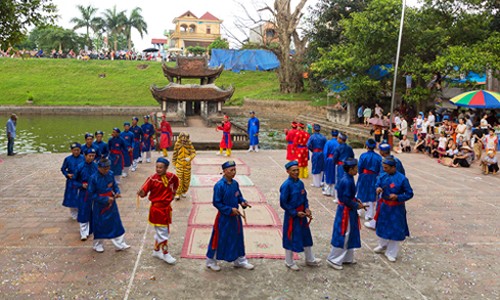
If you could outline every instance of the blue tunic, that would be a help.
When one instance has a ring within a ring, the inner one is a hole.
[[[296,215],[300,211],[305,212],[305,209],[309,208],[308,202],[307,193],[301,180],[296,180],[296,181],[289,177],[280,187],[280,207],[285,211],[283,227],[283,248],[296,252],[303,252],[305,247],[309,247],[313,245],[312,237],[307,218],[301,218]]]
[[[259,133],[260,125],[259,119],[255,117],[253,117],[248,120],[247,131],[250,140],[249,143],[250,146],[254,146],[259,144],[259,138],[257,134]]]
[[[377,180],[376,187],[381,187],[383,191],[379,203],[380,207],[377,213],[376,233],[379,237],[390,240],[401,241],[405,239],[409,234],[409,230],[406,217],[405,201],[410,200],[413,196],[413,191],[407,178],[399,172],[396,172],[392,175],[385,173]],[[395,201],[388,201],[390,194],[396,194],[399,198]]]
[[[241,193],[238,182],[233,179],[230,184],[224,176],[214,185],[213,196],[213,205],[218,211],[214,224],[212,234],[209,242],[207,254],[207,258],[214,258],[214,254],[217,260],[224,260],[230,262],[235,261],[237,258],[245,255],[243,227],[241,216],[237,215],[232,215],[232,208],[237,208],[240,203],[246,202]]]
[[[372,202],[376,201],[376,189],[375,185],[381,168],[382,157],[377,153],[376,154],[373,150],[369,150],[361,155],[358,162],[358,171],[359,175],[356,188],[357,188],[357,198],[364,202]]]
[[[323,152],[325,161],[324,172],[324,177],[325,183],[329,185],[334,184],[335,184],[336,176],[336,167],[334,163],[333,164],[333,159],[334,153],[339,144],[336,137],[334,137],[325,144]]]
[[[92,213],[92,220],[94,235],[94,239],[110,239],[118,237],[124,234],[125,230],[122,224],[117,204],[115,200],[110,207],[108,201],[109,196],[121,193],[115,181],[113,172],[109,170],[108,174],[104,175],[97,171],[90,179],[88,190],[89,193],[93,202]]]
[[[96,152],[95,159],[97,162],[100,159],[101,155],[101,151],[98,145],[94,142],[91,146],[90,148],[94,148]],[[86,150],[89,148],[86,143],[81,146],[81,151],[82,155],[84,155]]]
[[[311,174],[319,174],[324,171],[325,166],[324,163],[325,159],[323,154],[323,150],[327,141],[326,137],[320,133],[313,133],[310,137],[307,143],[307,147],[312,153],[312,159],[311,157],[312,165],[312,169]]]
[[[81,154],[77,157],[73,156],[75,155],[70,155],[65,158],[62,166],[61,171],[66,178],[67,178],[63,202],[62,205],[66,207],[74,208],[78,208],[78,187],[76,184],[75,175],[78,169],[79,164],[84,163],[84,158]],[[68,178],[68,174],[73,174],[73,178],[71,179]]]
[[[344,175],[337,185],[338,189],[338,196],[339,204],[337,208],[336,214],[333,227],[333,232],[331,241],[331,245],[338,248],[344,248],[346,244],[345,241],[345,234],[347,231],[347,227],[342,227],[343,221],[346,226],[347,224],[347,217],[349,221],[349,235],[346,249],[359,248],[361,247],[359,224],[359,217],[357,213],[358,204],[355,199],[356,189],[353,176],[345,172]],[[345,212],[346,208],[349,212]]]
[[[109,148],[107,143],[101,140],[100,142],[95,141],[94,144],[94,145],[98,147],[99,149],[100,156],[99,157],[96,153],[96,161],[100,160],[102,158],[107,158],[109,154]]]
[[[152,150],[153,148],[152,140],[154,136],[155,132],[154,126],[149,123],[145,123],[141,125],[142,133],[143,133],[142,140],[142,151],[146,152]]]
[[[141,141],[143,137],[143,135],[142,128],[137,125],[130,127],[130,131],[134,134],[133,153],[133,159],[136,159],[140,157],[141,155]]]
[[[130,131],[124,131],[120,133],[120,137],[122,138],[125,143],[125,148],[126,146],[127,151],[123,152],[124,160],[124,167],[130,167],[133,159],[133,154],[132,149],[133,151],[134,138],[134,134]]]
[[[343,166],[342,166],[344,161],[348,158],[355,158],[354,153],[352,149],[352,147],[345,143],[339,143],[338,147],[335,149],[334,154],[333,161],[336,166],[337,166],[336,171],[336,184],[341,180],[344,174]]]
[[[124,140],[120,137],[111,137],[108,142],[108,146],[110,150],[109,158],[111,162],[111,169],[115,176],[121,175],[124,165],[124,157],[123,153],[126,153],[127,151]]]
[[[85,161],[79,165],[76,174],[76,180],[75,185],[78,186],[79,191],[78,196],[78,215],[77,219],[79,223],[85,223],[90,222],[92,214],[92,202],[89,194],[87,189],[83,188],[83,183],[90,183],[90,177],[97,172],[98,168],[95,162],[88,163]]]

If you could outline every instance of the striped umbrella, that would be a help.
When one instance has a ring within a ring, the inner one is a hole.
[[[458,106],[486,109],[493,109],[500,108],[500,93],[490,91],[482,90],[472,91],[466,92],[452,98],[450,101],[454,104]]]

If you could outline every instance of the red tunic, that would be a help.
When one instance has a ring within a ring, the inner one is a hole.
[[[287,146],[287,154],[286,159],[290,161],[292,161],[296,159],[295,147],[294,146],[294,141],[296,133],[298,132],[297,129],[291,129],[287,132],[286,136]]]
[[[173,134],[171,127],[171,126],[168,121],[165,120],[161,122],[159,131],[161,132],[160,144],[160,148],[162,149],[166,149],[170,147],[172,143],[171,142]]]
[[[296,158],[298,162],[298,167],[307,167],[308,165],[308,152],[307,143],[310,135],[305,131],[301,130],[299,130],[295,135],[294,141],[293,144],[295,148]]]
[[[141,188],[147,195],[149,192],[149,199],[151,202],[149,217],[149,222],[154,225],[167,226],[172,223],[172,209],[170,205],[175,195],[175,193],[179,185],[179,178],[174,174],[167,171],[166,176],[168,180],[168,186],[166,187],[159,174],[155,174],[149,177]]]
[[[231,122],[227,121],[221,126],[217,126],[217,129],[223,131],[223,135],[220,144],[220,148],[229,149],[233,148],[232,147],[232,141],[230,133],[231,131]]]

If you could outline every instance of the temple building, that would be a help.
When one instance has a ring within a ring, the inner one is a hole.
[[[174,18],[173,22],[175,25],[175,31],[169,34],[169,38],[171,42],[170,46],[181,49],[185,49],[191,46],[201,46],[206,48],[214,41],[221,36],[221,32],[220,28],[223,21],[217,18],[208,12],[207,12],[199,18],[189,11],[188,11],[178,17]]]

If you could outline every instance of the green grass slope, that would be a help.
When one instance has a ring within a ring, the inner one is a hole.
[[[151,84],[163,86],[169,83],[163,75],[160,62],[122,61],[80,61],[72,59],[20,59],[0,58],[0,105],[25,105],[29,91],[34,97],[34,105],[47,106],[153,106],[157,105],[149,90]],[[266,100],[312,100],[319,104],[326,99],[325,93],[315,93],[305,92],[300,94],[284,95],[279,93],[279,85],[275,72],[242,72],[238,74],[225,70],[215,82],[218,86],[235,86],[235,92],[231,100],[225,104],[234,105],[241,104],[245,97]],[[183,80],[183,83],[199,83],[199,80]],[[148,65],[146,69],[138,68],[139,65]],[[106,74],[106,78],[100,78],[98,74]]]

